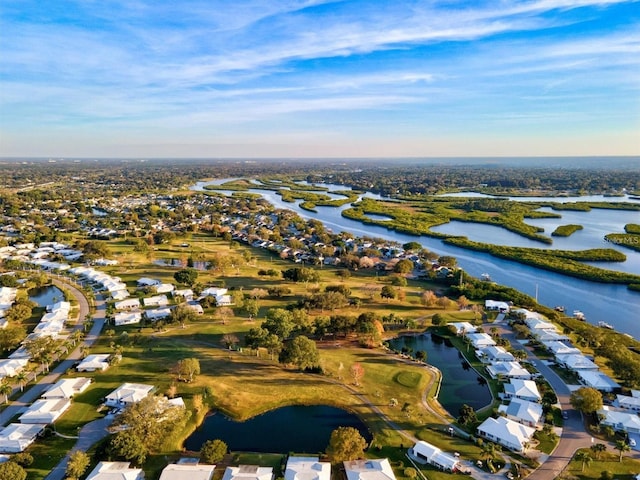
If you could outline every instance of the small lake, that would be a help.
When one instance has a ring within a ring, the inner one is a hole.
[[[357,428],[368,443],[372,440],[372,436],[362,421],[355,415],[339,408],[318,405],[314,406],[289,406],[276,409],[242,422],[234,421],[222,414],[218,413],[206,417],[203,423],[185,442],[185,449],[198,452],[205,440],[222,439],[232,451],[271,453],[310,453],[317,454],[324,451],[328,445],[331,433],[336,428],[344,426]]]
[[[37,304],[41,307],[45,307],[56,303],[64,300],[64,295],[61,290],[54,286],[48,286],[36,288],[29,290],[29,299]]]
[[[421,350],[427,353],[427,363],[439,369],[443,375],[438,399],[441,405],[453,416],[458,418],[460,407],[466,404],[477,410],[482,408],[491,403],[492,399],[490,391],[486,383],[473,368],[471,368],[462,355],[447,339],[429,333],[416,336],[403,336],[390,340],[389,344],[392,349],[400,351],[404,347],[410,349],[410,353],[413,357],[416,352]]]

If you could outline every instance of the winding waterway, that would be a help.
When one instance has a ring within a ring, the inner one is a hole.
[[[335,233],[346,231],[358,236],[376,237],[402,244],[417,240],[423,247],[442,255],[450,255],[456,257],[460,266],[471,275],[478,277],[487,272],[495,282],[517,289],[531,296],[538,294],[538,302],[551,307],[558,305],[564,306],[568,312],[579,310],[583,312],[589,322],[595,324],[599,321],[604,321],[612,325],[617,330],[640,338],[640,293],[629,290],[625,286],[592,282],[575,278],[492,256],[488,254],[460,248],[445,244],[436,238],[403,234],[381,226],[365,225],[357,221],[342,217],[341,212],[351,206],[347,204],[341,207],[317,207],[316,212],[310,212],[299,207],[300,202],[292,203],[284,202],[276,192],[251,188],[250,192],[259,194],[277,208],[287,209],[297,212],[302,218],[319,220]],[[605,216],[618,227],[607,233],[621,232],[625,223],[640,223],[640,212],[632,212],[635,216],[616,210],[605,210]],[[623,253],[631,260],[629,269],[621,264],[616,265],[617,269],[640,274],[640,254],[624,248]],[[230,179],[220,179],[210,182],[199,182],[191,189],[202,191],[205,185],[226,183]],[[555,219],[563,224],[574,223],[569,221],[576,212],[561,211],[562,219]],[[574,236],[578,233],[562,240],[571,244],[572,239],[578,239],[571,249],[581,249],[582,236]],[[626,198],[597,196],[597,201],[630,201]],[[600,215],[601,210],[594,209],[590,212],[580,212],[585,214],[581,221],[586,224],[590,214]],[[577,201],[574,199],[547,197],[535,201]],[[332,190],[348,190],[344,185],[322,185]],[[504,229],[497,229],[493,240],[506,234]],[[470,224],[464,223],[464,230],[454,233],[465,236]],[[362,196],[379,199],[379,195],[367,193]],[[622,247],[604,243],[600,235],[600,246]],[[533,224],[541,220],[529,220]],[[561,240],[555,238],[554,243]]]

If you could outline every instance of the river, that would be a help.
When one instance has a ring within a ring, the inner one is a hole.
[[[580,309],[585,315],[589,323],[597,324],[600,320],[609,323],[618,331],[640,338],[640,292],[633,292],[625,286],[592,282],[571,277],[511,261],[494,257],[488,254],[460,248],[445,244],[436,238],[403,234],[381,226],[365,225],[357,221],[342,217],[341,212],[351,206],[349,204],[339,207],[316,207],[317,212],[310,212],[299,207],[300,202],[290,203],[284,202],[276,192],[264,190],[252,189],[252,193],[260,194],[277,208],[293,210],[305,219],[318,219],[335,233],[346,231],[355,235],[381,238],[401,244],[416,241],[424,247],[441,255],[450,255],[456,257],[460,266],[468,273],[478,278],[484,273],[488,273],[493,281],[516,289],[533,297],[538,296],[539,303],[552,307],[562,304],[568,313]],[[605,210],[609,220],[614,219],[618,227],[615,231],[621,231],[629,216],[618,215],[629,213],[613,210]],[[625,248],[624,253],[632,260],[631,272],[640,274],[640,268],[633,266],[640,261],[640,254]],[[211,182],[199,182],[191,188],[202,191],[204,186],[210,184],[220,185],[230,180],[224,179]],[[560,223],[569,223],[568,218],[577,212],[559,211],[563,218]],[[597,196],[598,201],[625,201],[625,198]],[[322,184],[332,190],[348,190],[347,186]],[[536,199],[542,201],[568,200],[549,197]],[[630,216],[633,223],[640,223],[638,212],[633,212],[637,217]],[[379,195],[366,192],[365,197],[380,199]],[[571,242],[573,235],[561,241]],[[613,246],[600,241],[602,247]],[[587,215],[603,210],[591,210]],[[467,235],[463,230],[456,234]],[[586,217],[582,217],[582,222],[586,222]],[[501,235],[506,231],[499,229]],[[531,221],[532,225],[540,220]],[[464,224],[466,230],[470,224]],[[626,267],[617,267],[625,271]],[[554,237],[554,242],[560,240]]]

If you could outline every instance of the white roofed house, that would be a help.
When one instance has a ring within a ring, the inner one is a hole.
[[[633,396],[627,396],[619,394],[616,397],[616,403],[621,409],[628,410],[636,412],[640,412],[640,397],[632,395]]]
[[[153,322],[167,318],[171,315],[171,307],[163,307],[165,308],[160,308],[148,310],[147,309],[144,313],[148,320]]]
[[[240,465],[238,466],[230,466],[226,468],[223,476],[223,480],[273,480],[273,467],[262,467],[254,465]]]
[[[487,347],[497,345],[493,338],[489,335],[485,333],[471,333],[466,335],[467,340],[470,341],[473,346],[476,350]]]
[[[203,290],[198,300],[201,300],[206,297],[211,296],[215,298],[217,306],[226,306],[234,304],[232,298],[228,293],[228,289],[224,288],[210,287]]]
[[[145,307],[163,307],[169,304],[168,298],[164,294],[145,298],[142,300]]]
[[[156,285],[153,287],[154,291],[158,294],[168,293],[172,293],[175,289],[175,286],[171,284],[166,284],[163,283]]]
[[[159,285],[163,282],[157,279],[152,279],[147,277],[143,277],[139,279],[138,279],[136,283],[139,288]]]
[[[284,480],[331,480],[331,464],[328,462],[320,462],[318,457],[289,456],[284,474]]]
[[[33,424],[11,423],[0,430],[0,453],[18,453],[23,451],[33,443],[39,434],[43,431],[47,424]]]
[[[190,301],[194,298],[194,293],[192,289],[177,289],[172,292],[172,294],[174,298],[178,297],[182,297],[185,301]]]
[[[485,309],[487,310],[498,311],[502,313],[506,313],[510,311],[510,307],[509,303],[501,301],[489,300],[485,300]]]
[[[141,304],[139,299],[135,298],[129,298],[131,299],[126,299],[115,303],[113,307],[117,310],[128,310],[137,309],[141,308]]]
[[[19,421],[22,423],[48,424],[53,423],[71,406],[71,402],[70,398],[54,398],[52,399],[40,399],[36,401],[19,417]]]
[[[0,379],[6,377],[12,377],[16,375],[26,367],[28,363],[28,359],[24,358],[20,359],[0,359]]]
[[[114,325],[119,326],[139,323],[142,319],[142,312],[127,311],[129,312],[119,312],[115,313],[113,317]]]
[[[528,379],[532,378],[532,374],[529,371],[522,367],[520,363],[514,361],[512,362],[498,362],[487,366],[486,369],[490,376],[495,379],[503,377],[509,378]]]
[[[537,402],[541,401],[541,396],[535,382],[531,380],[514,379],[510,379],[510,383],[504,384],[504,398],[517,398]]]
[[[409,451],[409,455],[420,463],[426,463],[444,471],[455,472],[460,469],[460,464],[459,459],[455,456],[444,452],[439,448],[432,445],[425,441],[418,441]]]
[[[546,342],[541,342],[554,356],[557,355],[579,354],[583,353],[579,349],[562,342],[558,341],[544,341]]]
[[[466,334],[475,332],[478,328],[468,322],[452,322],[447,325],[453,326],[456,330],[456,334],[459,335],[466,335]]]
[[[143,470],[140,468],[131,468],[129,462],[100,462],[91,472],[86,478],[85,480],[144,480],[145,476]]]
[[[130,404],[136,403],[138,402],[150,394],[155,388],[154,386],[150,385],[142,384],[124,383],[115,390],[105,397],[105,404],[110,407],[122,408]]]
[[[395,474],[394,474],[388,459],[367,459],[347,461],[343,462],[347,480],[396,480]]]
[[[599,369],[598,365],[585,356],[581,354],[570,354],[566,355],[556,355],[556,362],[560,365],[568,369],[576,371],[579,370],[597,370]]]
[[[84,377],[78,377],[74,378],[61,379],[49,388],[46,392],[41,395],[41,398],[46,399],[55,399],[70,398],[86,390],[91,385],[91,379]]]
[[[78,364],[76,368],[77,372],[86,372],[103,371],[107,369],[110,365],[108,361],[111,354],[93,354],[89,355]]]
[[[635,413],[617,410],[615,410],[605,405],[602,409],[597,412],[599,418],[601,418],[600,425],[611,426],[614,430],[623,432],[640,434],[640,417]]]
[[[164,468],[160,476],[159,480],[211,480],[213,476],[215,465],[192,463],[178,463],[176,464],[171,464]]]
[[[499,444],[513,451],[518,452],[524,451],[534,434],[536,429],[527,426],[504,417],[493,418],[489,417],[477,429],[478,435],[481,437]]]
[[[599,371],[587,370],[578,370],[577,372],[581,382],[586,385],[603,392],[612,392],[620,387],[620,385],[605,374]]]
[[[515,357],[503,347],[495,345],[497,346],[490,346],[482,348],[476,351],[476,356],[484,363],[511,362],[515,361]]]
[[[543,414],[543,408],[541,404],[515,398],[510,401],[509,405],[500,405],[498,409],[499,413],[504,414],[507,418],[527,426],[535,428],[538,425]]]

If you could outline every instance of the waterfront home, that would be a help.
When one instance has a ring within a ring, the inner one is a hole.
[[[554,355],[560,355],[581,354],[581,351],[579,349],[565,343],[558,341],[545,341],[541,342],[549,352],[550,352]]]
[[[489,365],[486,368],[488,374],[495,379],[504,377],[506,378],[531,379],[533,375],[517,362],[513,361],[511,362],[500,362]]]
[[[284,474],[284,480],[331,480],[331,464],[328,462],[320,462],[318,457],[294,456],[290,456],[287,461],[286,468]]]
[[[93,354],[88,356],[80,362],[76,368],[77,372],[86,372],[103,371],[107,369],[110,365],[108,361],[110,354]]]
[[[163,307],[169,304],[168,298],[163,293],[162,295],[158,295],[142,299],[143,303],[145,307]]]
[[[215,465],[207,465],[195,463],[178,463],[176,464],[171,464],[164,468],[160,476],[159,480],[212,480]]]
[[[541,331],[532,332],[536,339],[541,342],[548,342],[553,341],[557,342],[568,341],[569,337],[566,335],[561,334],[557,332],[548,330],[539,330]]]
[[[33,443],[38,436],[45,428],[47,424],[33,424],[11,423],[0,430],[0,453],[18,453],[23,451]]]
[[[425,441],[418,441],[409,451],[409,455],[415,460],[420,463],[426,463],[441,470],[449,472],[456,472],[460,467],[459,459],[455,456],[442,451],[441,449],[432,445]]]
[[[489,417],[477,428],[477,434],[481,437],[499,444],[515,452],[522,452],[535,433],[536,429],[527,426],[504,417],[495,418]]]
[[[105,398],[105,404],[110,407],[122,408],[134,403],[138,402],[149,395],[155,388],[154,386],[150,385],[142,384],[124,383],[108,395]]]
[[[527,326],[531,331],[531,333],[535,335],[541,332],[558,332],[557,327],[553,324],[541,318],[527,317],[524,321]]]
[[[509,383],[504,384],[504,398],[517,398],[534,402],[538,402],[541,401],[541,396],[535,382],[531,380],[511,379]]]
[[[578,370],[577,373],[581,382],[585,385],[603,392],[612,392],[617,389],[621,386],[608,376],[600,371],[584,370]]]
[[[466,337],[471,343],[476,350],[487,347],[496,345],[496,343],[491,336],[485,333],[471,333],[466,335]]]
[[[92,380],[90,378],[82,377],[78,377],[72,378],[61,379],[49,388],[46,392],[41,395],[41,398],[46,399],[56,399],[71,398],[76,395],[85,391],[90,385]]]
[[[477,327],[468,322],[452,322],[447,325],[449,325],[454,326],[456,330],[456,334],[461,336],[470,333],[476,332],[477,328]]]
[[[347,480],[396,480],[396,479],[388,459],[366,459],[347,461],[343,462],[344,467]]]
[[[142,312],[117,312],[113,317],[114,325],[119,326],[139,323],[142,318]]]
[[[489,300],[485,300],[485,309],[491,311],[497,311],[501,313],[508,313],[510,309],[509,303],[501,301]]]
[[[626,410],[630,410],[636,412],[640,412],[640,395],[637,394],[640,393],[636,390],[631,390],[632,396],[628,396],[619,394],[616,395],[616,402],[617,406],[621,408]]]
[[[602,409],[598,410],[597,414],[600,419],[600,425],[611,426],[615,430],[630,433],[640,433],[640,417],[635,413],[617,410],[605,405]]]
[[[162,308],[147,310],[144,313],[147,319],[153,322],[167,318],[171,315],[171,308],[167,307]]]
[[[46,307],[46,311],[49,312],[63,312],[67,315],[68,315],[71,309],[71,303],[66,301],[60,301],[51,305],[47,305]]]
[[[128,299],[117,302],[113,305],[116,310],[130,310],[137,309],[141,308],[141,304],[139,299],[135,298],[130,298],[132,299]]]
[[[223,476],[223,480],[273,480],[274,476],[272,467],[262,467],[254,465],[242,465],[238,466],[230,466],[225,469]]]
[[[484,363],[511,362],[515,361],[515,357],[502,346],[493,345],[486,347],[482,348],[476,351],[476,356]]]
[[[598,365],[585,356],[581,354],[571,354],[567,355],[556,355],[555,359],[558,364],[568,369],[576,371],[579,370],[597,370],[599,369]]]
[[[543,409],[542,405],[536,402],[515,398],[510,401],[509,405],[500,405],[497,411],[501,414],[504,414],[507,418],[527,426],[536,428],[543,414]]]
[[[144,480],[145,477],[142,468],[130,468],[130,462],[104,462],[99,462],[86,479],[87,480]]]
[[[56,398],[52,399],[40,399],[36,401],[18,418],[21,423],[36,424],[48,424],[53,423],[71,406],[71,402],[70,398]]]

